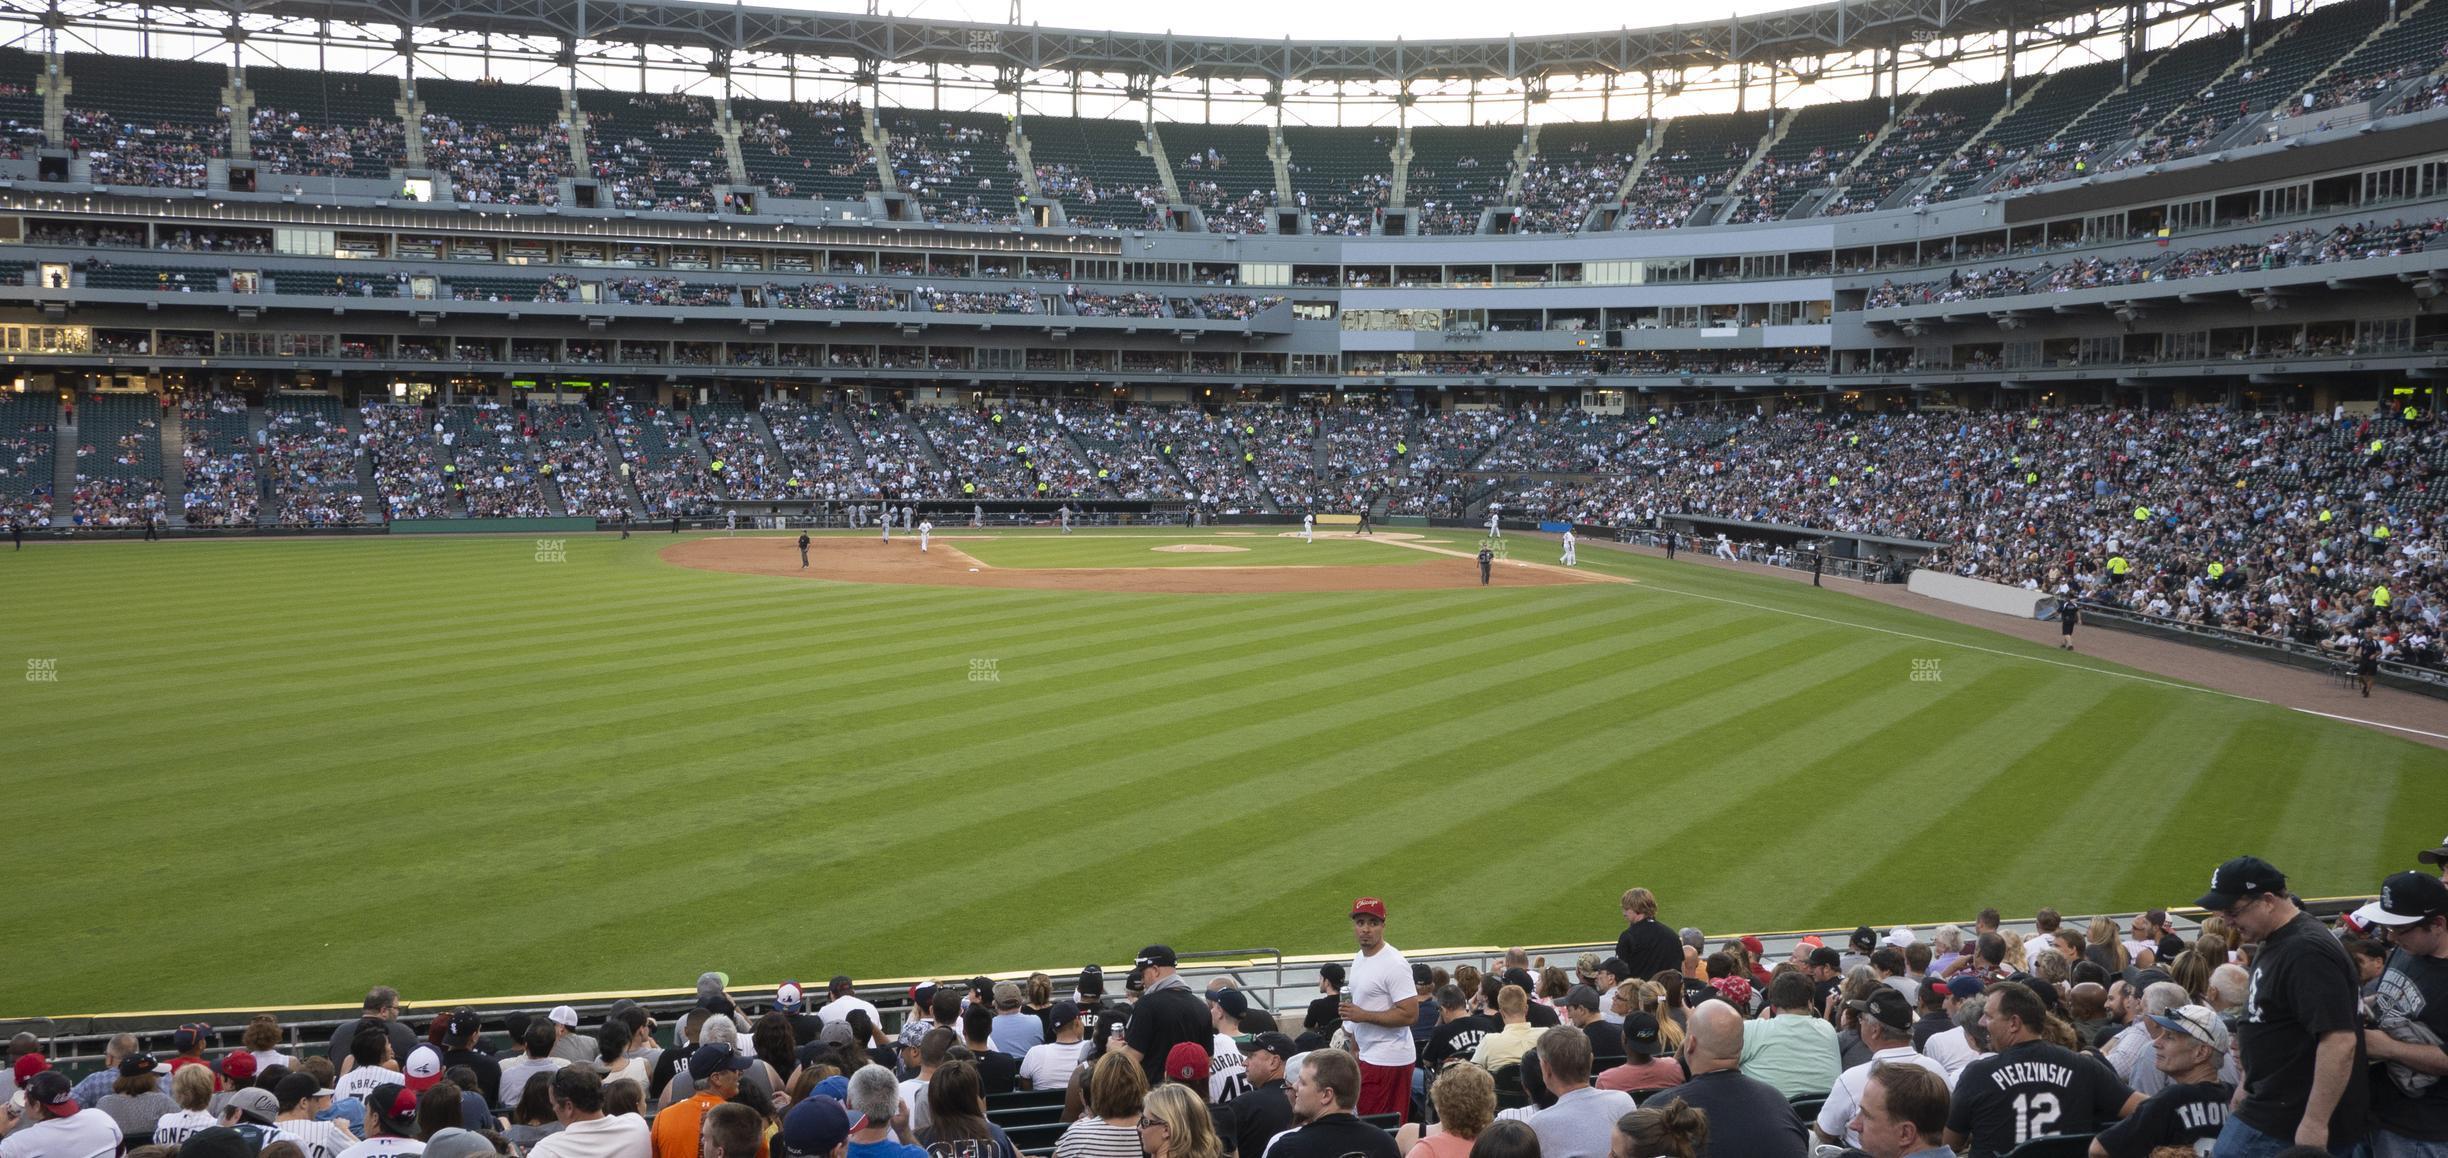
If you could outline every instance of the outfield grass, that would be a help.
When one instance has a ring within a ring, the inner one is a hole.
[[[541,563],[529,538],[46,544],[6,556],[8,665],[56,659],[56,683],[9,679],[0,695],[16,935],[0,940],[0,1015],[347,1001],[384,982],[416,999],[687,985],[706,968],[749,982],[1122,962],[1140,945],[1346,950],[1351,896],[1387,897],[1394,944],[1414,947],[1610,938],[1624,886],[1657,889],[1668,921],[1721,931],[1965,918],[1982,905],[2086,911],[2191,901],[2223,857],[2262,852],[2312,895],[2366,891],[2436,834],[2448,754],[2328,720],[2121,674],[2107,664],[1799,585],[1585,548],[1584,564],[1640,579],[1631,585],[1260,596],[1163,596],[840,584],[676,569],[655,555],[673,536],[569,538],[565,563]]]
[[[1452,566],[1452,558],[1366,540],[1319,538],[1309,543],[1268,533],[1227,535],[1174,532],[1083,531],[1069,536],[1039,533],[951,539],[951,545],[996,568],[1242,567],[1259,566],[1403,566],[1438,560]],[[1166,552],[1156,548],[1180,545],[1204,545],[1236,548],[1225,552]]]

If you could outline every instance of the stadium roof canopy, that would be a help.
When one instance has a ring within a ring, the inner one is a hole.
[[[1584,33],[1468,40],[1306,41],[1024,27],[672,0],[157,0],[140,5],[155,18],[210,25],[262,19],[344,23],[583,43],[619,43],[708,52],[716,61],[747,54],[849,59],[883,65],[922,63],[1028,72],[1087,72],[1159,79],[1207,77],[1294,83],[1512,80],[1671,71],[1897,49],[1910,44],[2028,32],[2073,19],[2130,20],[2138,9],[2094,0],[1851,0],[1702,23]],[[2142,5],[2146,22],[2210,10],[2207,0]],[[49,0],[39,19],[52,27],[72,26],[79,18]],[[0,7],[30,17],[31,0],[6,0]]]

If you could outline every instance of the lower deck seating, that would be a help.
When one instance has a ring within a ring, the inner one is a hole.
[[[74,525],[112,527],[135,526],[168,513],[161,489],[161,405],[153,394],[104,393],[84,395],[78,407],[75,485],[71,496]]]

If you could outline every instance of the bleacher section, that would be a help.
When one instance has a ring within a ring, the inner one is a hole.
[[[63,127],[71,149],[92,156],[91,179],[100,184],[203,188],[208,181],[207,161],[227,155],[228,125],[221,112],[221,93],[228,83],[228,69],[220,64],[135,57],[66,54],[63,66],[71,84]]]
[[[879,123],[889,136],[891,161],[899,188],[918,197],[930,221],[967,224],[1008,224],[1018,222],[1017,194],[1021,191],[1007,141],[1009,119],[999,114],[926,110],[892,109],[878,111]]]
[[[1185,201],[1201,208],[1210,232],[1262,233],[1268,230],[1266,209],[1274,203],[1274,167],[1267,156],[1268,130],[1260,125],[1220,125],[1184,122],[1158,125],[1176,183]]]
[[[276,268],[265,271],[267,285],[262,292],[295,295],[390,298],[398,296],[398,281],[385,273],[369,269],[321,268]]]
[[[1790,128],[1729,194],[1732,201],[1717,219],[1719,223],[1774,221],[1785,217],[1806,194],[1824,187],[1858,155],[1888,119],[1885,101],[1871,100],[1809,106],[1793,112]]]
[[[560,180],[569,174],[570,153],[560,91],[546,87],[437,79],[417,82],[417,97],[424,106],[421,126],[427,165],[450,179],[454,201],[470,204],[557,205]]]
[[[389,178],[392,170],[405,164],[405,132],[398,113],[399,83],[394,77],[377,74],[346,74],[267,68],[247,68],[244,77],[253,101],[249,138],[253,160],[274,172],[315,177]]]
[[[161,492],[161,452],[160,403],[153,394],[109,393],[84,395],[79,405],[74,489],[71,495],[74,525],[85,527],[141,526],[147,518],[166,513]]]
[[[481,276],[452,271],[445,280],[451,300],[527,303],[546,300],[546,288],[549,283],[545,279]]]
[[[739,149],[750,181],[763,187],[777,197],[860,201],[878,185],[872,152],[862,139],[863,112],[856,103],[774,102],[735,98],[730,103],[732,117],[739,128]]]
[[[1856,165],[1841,194],[1818,210],[1824,216],[1876,210],[1900,189],[1926,180],[1974,134],[1980,131],[1996,114],[2006,98],[2001,83],[1938,90],[1927,95],[1912,112],[1900,115],[1893,131]]]
[[[2019,162],[2121,82],[2120,63],[2109,59],[2050,73],[2037,93],[2029,93],[2025,102],[1977,139],[1949,167],[1947,175],[1932,185],[1929,200],[1939,200],[1966,193],[1988,180],[1993,172]],[[2025,97],[2028,87],[2018,87],[2018,97]]]
[[[706,98],[675,93],[630,93],[582,89],[577,94],[578,105],[587,118],[587,158],[598,186],[599,204],[613,208],[706,212],[712,208],[712,186],[727,179],[712,101]]]
[[[1210,414],[1194,408],[1138,408],[1134,415],[1147,443],[1154,445],[1181,479],[1185,498],[1212,513],[1258,513],[1265,504],[1248,455],[1237,436],[1235,423],[1229,414]]]
[[[1051,406],[996,404],[980,411],[961,407],[914,407],[910,414],[943,460],[961,495],[968,498],[970,484],[981,499],[1027,499],[1104,497],[1091,468],[1063,432]]]
[[[709,467],[719,463],[720,471],[710,471],[726,499],[760,499],[771,500],[799,497],[788,484],[791,473],[782,462],[776,461],[752,419],[743,407],[729,400],[715,400],[691,411],[710,460]]]
[[[2442,64],[2439,47],[2448,36],[2448,4],[2435,0],[2404,16],[2371,43],[2343,59],[2313,94],[2315,112],[2378,97],[2403,81],[2432,72]],[[2395,5],[2402,10],[2406,3]]]
[[[865,452],[831,405],[808,406],[788,399],[765,402],[759,410],[784,458],[783,466],[798,483],[792,497],[831,500],[878,497],[882,492]]]
[[[1523,233],[1565,233],[1578,231],[1592,209],[1614,197],[1628,172],[1650,127],[1646,120],[1585,123],[1554,123],[1540,128],[1540,151],[1525,170],[1520,195],[1521,212],[1514,230]]]
[[[1315,410],[1266,407],[1237,407],[1228,412],[1232,434],[1244,451],[1244,463],[1253,471],[1261,494],[1284,513],[1296,514],[1313,507],[1319,418]]]
[[[713,501],[721,496],[701,460],[693,416],[645,403],[619,402],[605,413],[649,519],[709,513],[713,508]]]
[[[266,406],[266,437],[271,477],[271,523],[296,526],[343,526],[366,523],[365,496],[357,477],[358,446],[352,433],[352,418],[337,399],[322,395],[278,395]]]
[[[529,417],[495,402],[441,406],[439,413],[448,437],[452,486],[471,517],[549,517],[554,515],[540,479],[547,469],[545,453],[530,438]]]
[[[13,159],[34,156],[45,144],[43,99],[34,89],[45,64],[40,56],[15,48],[0,49],[0,155]]]
[[[1186,493],[1180,474],[1172,468],[1163,441],[1152,435],[1136,418],[1141,411],[1094,407],[1065,406],[1061,420],[1096,470],[1098,481],[1116,497],[1126,500],[1180,500]]]
[[[1719,192],[1750,157],[1766,127],[1760,113],[1681,117],[1667,123],[1662,131],[1664,135],[1634,187],[1627,191],[1620,227],[1626,229],[1679,228],[1706,198]]]
[[[1512,416],[1499,409],[1434,413],[1421,419],[1405,453],[1399,454],[1387,481],[1386,503],[1388,513],[1456,518],[1465,516],[1471,496],[1488,484],[1461,474],[1507,435],[1513,423]]]
[[[623,476],[606,449],[601,427],[593,410],[577,405],[547,405],[530,407],[533,439],[542,452],[570,516],[615,519],[631,514],[631,502]]]
[[[2060,180],[2127,155],[2121,143],[2134,140],[2172,109],[2200,91],[2231,64],[2243,50],[2243,36],[2233,31],[2181,43],[2161,53],[2138,79],[2109,96],[2065,128],[1997,182],[1996,188],[2014,188]]]
[[[2227,130],[2248,117],[2269,112],[2299,94],[2316,74],[2360,44],[2390,13],[2386,0],[2346,0],[2316,9],[2294,22],[2280,41],[2265,47],[2249,72],[2242,71],[2187,101],[2161,130],[2168,142],[2155,152],[2162,157],[2185,156],[2200,152]]]
[[[220,277],[212,272],[180,267],[91,263],[82,269],[83,286],[98,290],[138,290],[174,293],[196,293],[215,292],[219,287]]]
[[[374,403],[363,406],[360,418],[377,485],[391,520],[460,517],[466,513],[456,466],[448,452],[458,436],[435,431],[441,420],[439,412],[419,406]]]
[[[0,520],[24,527],[50,526],[54,483],[54,458],[59,416],[58,396],[48,392],[16,393],[0,393]]]
[[[1516,125],[1485,126],[1418,126],[1409,134],[1413,153],[1408,175],[1406,200],[1420,209],[1421,232],[1432,234],[1468,234],[1477,232],[1483,210],[1501,203],[1514,155],[1522,141],[1523,127]]]
[[[928,486],[942,488],[937,493],[973,498],[951,483],[951,474],[932,465],[913,424],[886,406],[870,404],[847,407],[846,416],[865,456],[865,475],[853,478],[856,486],[872,486],[879,495],[921,493]]]
[[[181,506],[188,525],[241,526],[255,523],[258,492],[257,451],[248,429],[248,409],[242,398],[220,393],[191,392],[181,398],[185,491]]]
[[[1390,194],[1392,158],[1397,132],[1391,128],[1334,128],[1285,126],[1281,132],[1291,157],[1291,177],[1297,203],[1311,210],[1315,233],[1326,235],[1365,236],[1375,227],[1375,211],[1385,205]]]
[[[1152,158],[1139,151],[1145,139],[1144,125],[1130,121],[1040,116],[1028,116],[1022,123],[1042,192],[1064,204],[1067,216],[1075,224],[1113,228],[1146,228],[1156,223],[1165,203],[1161,180]]]

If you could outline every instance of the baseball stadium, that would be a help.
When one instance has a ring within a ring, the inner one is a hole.
[[[1158,31],[1198,14],[1088,6],[990,19],[690,0],[0,0],[0,483],[5,831],[21,923],[0,945],[1,1158],[747,1158],[963,1158],[1607,1158],[1952,1152],[1994,1156],[2444,1152],[2448,1020],[2448,314],[2448,0],[1851,0],[1741,13],[1718,5],[1466,15],[1463,33],[1337,39]],[[1959,1079],[2045,1047],[2073,1079],[1999,1095]]]

